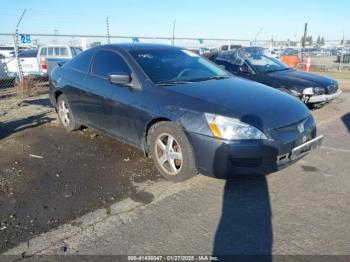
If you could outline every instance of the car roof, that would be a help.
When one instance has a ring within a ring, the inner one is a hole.
[[[233,55],[239,52],[242,52],[250,54],[258,54],[262,53],[263,49],[264,50],[266,49],[262,47],[250,46],[252,47],[247,47],[237,48],[231,49],[220,53],[218,57],[227,56]]]
[[[123,49],[127,51],[135,51],[148,50],[161,49],[165,50],[168,49],[172,49],[176,50],[181,48],[169,45],[161,44],[141,43],[122,43],[120,44],[115,44],[101,45],[93,48],[98,49],[102,49],[106,48],[115,49]]]

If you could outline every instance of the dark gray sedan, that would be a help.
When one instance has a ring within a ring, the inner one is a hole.
[[[100,46],[83,52],[69,62],[54,70],[50,78],[50,99],[57,111],[61,123],[69,132],[78,129],[82,126],[92,127],[143,150],[145,154],[152,157],[160,173],[169,180],[180,181],[193,176],[199,172],[208,175],[223,178],[230,178],[236,175],[258,173],[264,174],[276,171],[300,159],[312,149],[320,144],[323,137],[316,137],[316,126],[313,118],[304,104],[289,95],[261,84],[235,77],[203,58],[185,49],[164,45],[136,44],[122,44]]]

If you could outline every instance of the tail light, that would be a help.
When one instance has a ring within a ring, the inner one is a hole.
[[[45,58],[41,58],[41,66],[42,70],[47,70],[46,58],[45,60]]]

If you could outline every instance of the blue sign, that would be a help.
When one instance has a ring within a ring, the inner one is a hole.
[[[32,43],[31,36],[29,35],[20,35],[21,39],[21,43],[24,44],[30,44]]]

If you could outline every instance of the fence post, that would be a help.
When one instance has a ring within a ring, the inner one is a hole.
[[[23,78],[23,73],[20,60],[19,58],[19,54],[18,37],[18,29],[16,29],[16,32],[14,36],[14,45],[15,53],[18,69],[18,76],[20,81],[22,82]]]

